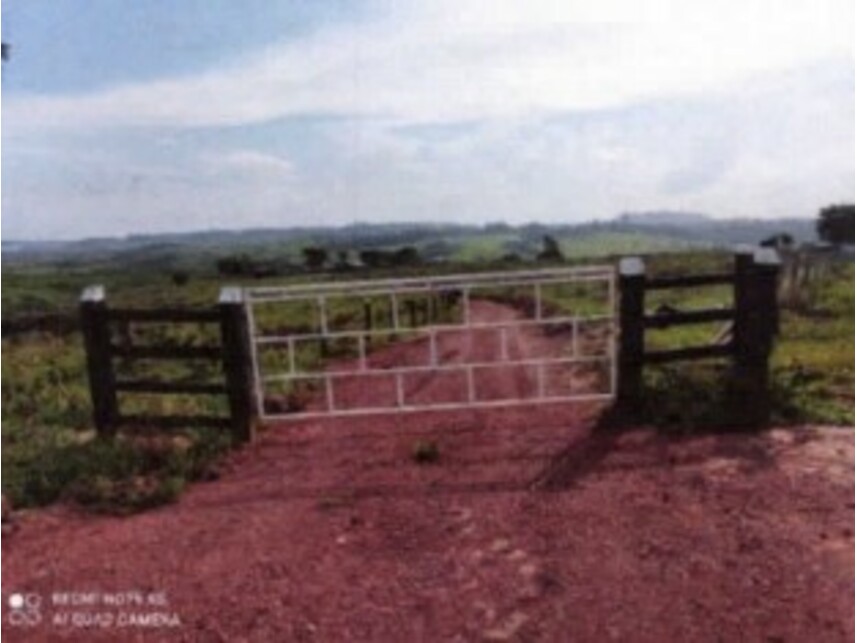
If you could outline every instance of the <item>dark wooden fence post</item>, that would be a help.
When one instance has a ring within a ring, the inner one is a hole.
[[[251,442],[255,436],[252,362],[250,348],[251,339],[247,322],[242,289],[236,287],[224,287],[221,291],[218,303],[220,312],[224,367],[230,412],[230,421],[233,438],[238,443]]]
[[[771,396],[769,380],[769,360],[778,326],[777,282],[779,270],[779,258],[773,249],[753,249],[747,248],[736,254],[734,353],[733,412],[736,423],[750,427],[764,425],[769,421],[771,412]]]
[[[90,286],[83,291],[80,301],[80,310],[81,326],[86,354],[87,370],[93,410],[93,418],[96,429],[100,436],[110,436],[115,434],[118,422],[118,408],[114,374],[110,351],[110,333],[105,290],[103,286]]]
[[[759,399],[760,387],[760,378],[764,377],[758,369],[758,357],[756,349],[758,345],[758,293],[756,287],[754,259],[754,248],[746,247],[739,250],[735,256],[735,284],[734,288],[735,308],[735,319],[733,333],[733,380],[731,386],[731,415],[735,424],[753,427],[763,422],[766,411],[759,406],[764,400]]]
[[[396,333],[397,327],[401,320],[399,315],[400,311],[400,302],[397,298],[393,297],[390,301],[389,319],[386,323],[388,324],[388,329],[390,333],[387,337],[387,341],[396,341],[398,337]]]
[[[364,330],[366,331],[365,340],[367,346],[371,345],[372,341],[373,320],[372,301],[366,298],[363,302],[364,320]]]
[[[409,320],[409,324],[410,328],[416,328],[418,324],[417,325],[416,308],[416,302],[410,299],[406,301],[406,307],[408,312]]]
[[[364,330],[369,331],[373,331],[373,321],[372,304],[370,300],[364,300],[363,304],[364,318]]]
[[[620,333],[618,387],[617,396],[620,409],[633,411],[638,408],[642,401],[642,380],[645,344],[644,339],[645,288],[646,280],[644,262],[638,258],[626,258],[621,260],[619,268],[619,288],[620,292],[619,313]]]
[[[735,272],[734,293],[735,315],[733,334],[733,343],[736,354],[736,365],[742,355],[746,355],[750,352],[753,341],[753,323],[752,312],[756,305],[756,300],[754,272],[754,255],[755,249],[751,247],[741,247],[734,256],[734,268]]]

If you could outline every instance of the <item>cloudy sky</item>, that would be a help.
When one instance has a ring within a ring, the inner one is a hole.
[[[812,216],[826,203],[854,200],[854,6],[851,0],[429,0],[423,2],[334,0],[2,0],[2,34],[13,50],[2,71],[2,238],[62,238],[218,228],[400,221],[563,222],[608,218],[627,210],[682,209],[722,216]]]

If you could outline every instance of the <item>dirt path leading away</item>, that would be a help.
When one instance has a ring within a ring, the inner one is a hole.
[[[455,366],[478,363],[483,365],[473,370],[474,401],[491,403],[540,397],[567,397],[580,394],[609,392],[609,362],[602,360],[585,364],[556,363],[545,365],[540,375],[532,364],[523,364],[527,360],[571,358],[574,346],[570,327],[558,327],[552,337],[529,326],[504,328],[505,340],[497,328],[445,331],[437,334],[436,354],[441,368],[437,370],[407,373],[403,378],[403,403],[410,405],[425,406],[431,404],[468,404],[469,388],[466,370]],[[395,376],[385,373],[385,369],[404,366],[428,366],[431,362],[430,343],[423,337],[389,346],[371,355],[368,360],[373,375],[359,374],[360,360],[338,362],[335,368],[340,371],[353,371],[354,375],[336,378],[333,395],[337,410],[355,410],[370,407],[393,408],[398,403]],[[523,318],[523,314],[507,306],[487,301],[474,300],[471,305],[472,319],[478,323],[496,323]],[[583,357],[606,354],[602,334],[591,328],[576,342]],[[308,410],[324,410],[327,404],[326,396],[320,394]]]
[[[853,638],[854,433],[844,429],[773,430],[756,436],[724,435],[673,441],[643,429],[616,436],[591,437],[595,407],[563,404],[496,411],[467,411],[287,424],[269,430],[257,444],[231,456],[219,481],[195,486],[175,505],[130,518],[96,518],[59,507],[20,516],[18,531],[3,540],[4,634],[14,640],[359,641],[845,641]],[[90,615],[88,628],[50,624],[61,609],[51,603],[52,593],[127,592],[163,592],[168,607],[125,607],[124,612],[174,611],[182,624],[171,628],[117,623],[98,628],[122,609],[79,605],[74,610]],[[12,591],[42,596],[41,626],[10,626],[8,603]],[[528,378],[500,371],[480,384],[484,391],[526,390]],[[488,339],[445,338],[442,349],[451,361],[468,351],[488,351]],[[410,457],[417,439],[433,439],[441,450],[438,464],[419,466]],[[513,351],[543,349],[558,341],[525,332],[513,337]],[[415,343],[389,347],[371,358],[396,363],[425,348]],[[457,385],[433,378],[413,386],[412,394],[451,395]],[[479,305],[479,315],[512,315],[496,305]],[[355,396],[381,395],[364,387]]]

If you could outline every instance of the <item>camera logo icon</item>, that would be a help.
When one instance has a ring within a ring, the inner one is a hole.
[[[42,605],[42,599],[38,594],[32,593],[12,593],[8,599],[8,620],[11,625],[15,626],[32,627],[38,625],[42,619],[41,609]]]

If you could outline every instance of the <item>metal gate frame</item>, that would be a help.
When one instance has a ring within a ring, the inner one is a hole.
[[[269,421],[421,411],[503,407],[546,403],[607,401],[615,398],[617,389],[616,322],[616,273],[613,266],[600,265],[576,268],[476,273],[442,276],[303,284],[281,287],[253,287],[244,289],[244,300],[250,336],[254,392],[258,419]],[[513,360],[508,358],[508,328],[559,323],[571,324],[572,357]],[[532,286],[535,312],[533,318],[474,323],[470,314],[471,291],[478,288]],[[558,284],[575,284],[601,282],[607,284],[607,315],[570,315],[544,316],[542,286]],[[334,297],[363,298],[380,296],[390,297],[392,323],[389,327],[366,330],[330,330],[328,317],[328,299]],[[373,369],[368,365],[366,339],[369,335],[387,335],[406,332],[426,336],[429,343],[429,364]],[[478,400],[475,395],[474,372],[478,369],[499,366],[531,366],[536,368],[538,394],[534,396],[493,400]],[[399,295],[460,292],[463,323],[435,324],[417,327],[403,326],[399,317]],[[316,302],[318,332],[281,335],[259,335],[254,308],[257,304],[296,301]],[[609,391],[601,393],[584,393],[565,395],[546,395],[544,388],[544,366],[605,362],[609,364]],[[496,329],[500,335],[500,359],[486,362],[439,363],[436,337],[441,333]],[[406,403],[403,384],[405,375],[412,372],[465,371],[468,389],[466,402]],[[296,343],[310,340],[332,340],[343,337],[357,339],[360,365],[357,370],[337,370],[323,367],[316,371],[300,371],[296,365]],[[335,383],[336,378],[373,375],[394,376],[396,384],[396,406],[336,408]],[[268,413],[265,408],[265,383],[295,380],[324,380],[326,409],[283,413]],[[579,347],[579,333],[581,324],[603,322],[608,330],[607,351],[601,354],[581,355]],[[287,345],[289,353],[289,371],[265,376],[260,363],[259,347],[273,344]]]

